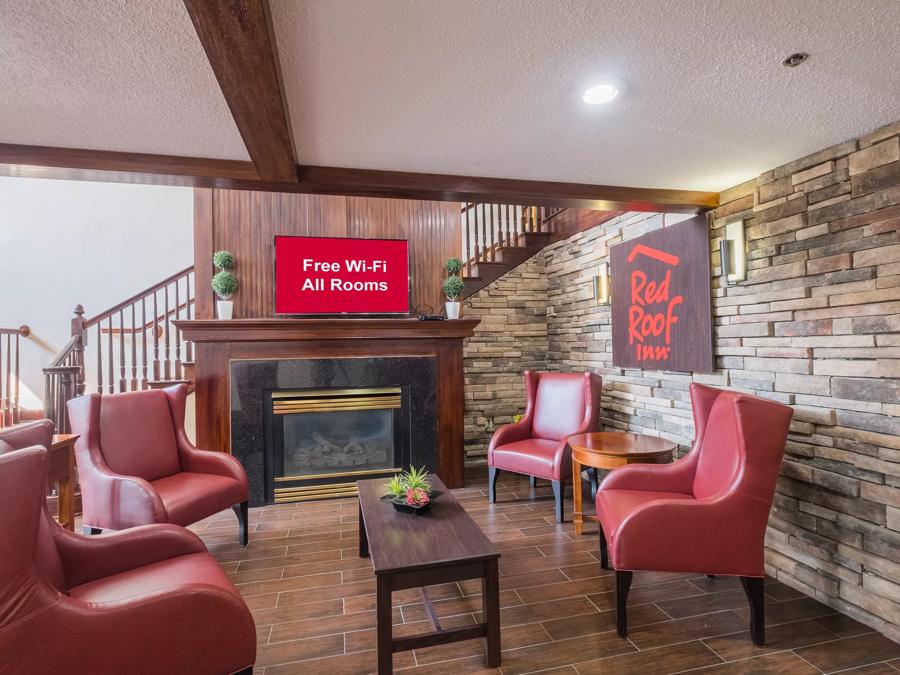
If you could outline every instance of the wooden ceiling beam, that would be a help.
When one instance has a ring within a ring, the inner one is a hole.
[[[258,175],[262,180],[277,182],[296,182],[297,178],[291,128],[284,98],[267,0],[183,0]]]
[[[177,185],[268,191],[467,202],[480,202],[569,207],[610,211],[639,211],[697,213],[718,206],[718,193],[681,190],[655,189],[554,182],[308,166],[295,167],[299,181],[273,181],[261,180],[250,162],[5,144],[0,143],[0,175],[117,182]]]

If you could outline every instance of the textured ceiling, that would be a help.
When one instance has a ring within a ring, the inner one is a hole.
[[[308,164],[671,188],[716,189],[727,187],[790,160],[866,132],[900,117],[900,0],[357,0],[270,0],[298,160]],[[248,157],[181,0],[0,0],[0,142],[241,159]],[[608,106],[588,107],[579,100],[589,84],[615,81],[624,92]],[[795,70],[779,65],[786,54],[810,51],[810,61]]]
[[[236,127],[181,0],[0,0],[0,142],[236,159],[248,158]]]
[[[894,0],[454,0],[270,0],[299,161],[312,164],[671,188],[722,189],[793,159],[873,129],[900,117],[900,1]],[[614,80],[626,91],[606,107],[588,107],[579,100],[587,85]],[[796,70],[781,66],[782,59],[794,51],[809,51],[811,59]]]

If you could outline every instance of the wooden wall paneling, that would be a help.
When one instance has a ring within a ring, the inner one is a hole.
[[[438,355],[437,389],[439,454],[439,465],[443,470],[441,478],[447,485],[460,487],[464,485],[464,407],[460,404],[464,399],[464,379],[463,352],[459,341],[436,341],[435,347]]]
[[[210,285],[213,271],[212,258],[214,251],[214,233],[213,190],[208,188],[194,188],[194,251],[195,269],[194,288],[195,296],[194,317],[198,319],[207,319],[214,318],[214,294]]]
[[[197,342],[195,346],[195,396],[196,418],[196,446],[206,450],[231,452],[230,415],[230,384],[229,369],[230,347],[229,343],[209,343]]]

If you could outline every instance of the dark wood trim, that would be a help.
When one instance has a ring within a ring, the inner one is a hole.
[[[214,296],[211,286],[213,267],[212,261],[214,242],[213,232],[214,224],[214,209],[213,190],[208,188],[194,188],[194,250],[195,294],[194,315],[196,319],[214,319]]]
[[[292,138],[277,65],[267,0],[232,0],[226,3],[203,0],[183,0],[257,173],[263,181],[296,182],[297,177]]]
[[[251,162],[7,144],[0,144],[0,176],[11,176],[209,187],[232,189],[468,202],[488,202],[510,204],[570,207],[610,211],[647,211],[695,213],[718,207],[719,193],[693,191],[622,187],[541,181],[309,166],[299,168],[300,182],[273,182],[260,180]]]

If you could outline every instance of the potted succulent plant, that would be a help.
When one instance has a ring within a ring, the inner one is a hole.
[[[442,289],[447,299],[445,304],[446,310],[447,319],[459,319],[461,304],[459,300],[464,290],[464,282],[460,275],[463,267],[462,261],[458,258],[453,257],[447,260],[445,268],[449,276],[444,281],[442,285]]]
[[[232,271],[235,265],[235,257],[231,252],[223,250],[215,253],[213,257],[213,263],[219,271],[213,276],[211,286],[219,299],[216,304],[217,310],[218,319],[231,319],[233,315],[233,303],[231,299],[237,289],[238,283],[237,278]]]
[[[432,490],[431,486],[427,479],[427,471],[424,467],[420,469],[411,467],[409,471],[405,471],[392,477],[386,485],[386,493],[381,499],[391,502],[396,510],[413,513],[419,515],[425,512],[431,504],[431,500],[440,493]]]

